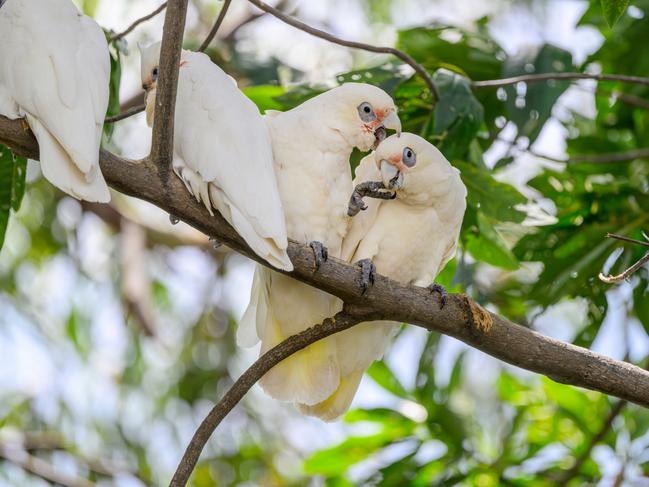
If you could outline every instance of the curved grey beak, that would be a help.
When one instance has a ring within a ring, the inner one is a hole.
[[[399,118],[395,111],[391,111],[389,115],[383,120],[383,125],[388,129],[395,130],[398,136],[400,136],[402,128],[400,119]]]
[[[380,169],[383,182],[384,186],[391,190],[397,190],[402,187],[404,178],[402,174],[397,167],[390,163],[386,160],[380,160]]]

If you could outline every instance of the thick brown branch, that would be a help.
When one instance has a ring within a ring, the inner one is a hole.
[[[123,32],[112,35],[109,40],[110,42],[114,42],[119,40],[127,35],[135,29],[140,24],[151,19],[157,15],[165,9],[167,5],[167,2],[164,2],[163,4],[151,13],[140,18],[135,21],[126,29]]]
[[[227,13],[231,3],[231,0],[225,0],[214,25],[206,38],[197,51],[201,52],[205,51],[216,35]]]
[[[336,44],[356,49],[377,53],[390,54],[400,59],[405,63],[411,66],[424,80],[430,90],[434,101],[439,100],[439,95],[435,85],[430,75],[423,66],[418,63],[410,56],[401,50],[391,47],[381,47],[359,42],[345,40],[323,31],[310,26],[299,20],[284,13],[260,0],[247,0],[252,4],[282,21],[296,28],[312,35]]]
[[[596,74],[572,72],[558,72],[556,73],[544,73],[524,75],[501,79],[492,80],[476,81],[472,82],[472,87],[476,89],[498,87],[506,86],[516,84],[520,82],[536,82],[552,80],[571,80],[590,79],[600,81],[615,81],[633,84],[639,84],[649,86],[649,78],[625,75],[607,74]]]
[[[174,129],[174,117],[179,68],[183,37],[187,11],[188,0],[170,0],[166,11],[160,57],[159,75],[157,83],[151,154],[150,158],[157,166],[163,178],[167,178],[170,170],[173,151]]]
[[[184,487],[187,483],[204,447],[214,431],[222,421],[261,377],[272,368],[286,358],[316,341],[349,328],[361,322],[372,318],[372,314],[365,314],[365,310],[355,310],[351,308],[346,308],[335,316],[298,334],[291,337],[273,348],[264,354],[244,372],[223,397],[212,409],[196,431],[186,450],[170,483],[170,487]]]
[[[427,289],[402,285],[383,276],[377,276],[374,286],[363,295],[357,284],[360,268],[331,257],[314,273],[314,255],[310,247],[291,241],[287,250],[296,270],[289,275],[299,280],[337,296],[347,303],[371,309],[385,319],[409,323],[454,337],[501,360],[528,370],[543,374],[557,381],[598,391],[649,407],[649,373],[636,366],[606,357],[577,346],[556,340],[515,324],[502,317],[484,310],[464,295],[450,295],[446,305],[441,311]],[[162,181],[154,164],[150,160],[130,161],[102,149],[100,156],[101,168],[108,183],[118,191],[150,202],[242,254],[265,265],[229,224],[218,214],[213,217],[187,192],[179,178],[171,178],[166,184]],[[38,159],[38,148],[32,133],[23,128],[21,121],[12,121],[0,116],[0,140],[18,154]],[[491,326],[487,333],[478,329],[490,322]]]

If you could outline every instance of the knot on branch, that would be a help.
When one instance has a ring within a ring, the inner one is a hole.
[[[483,333],[489,333],[493,325],[493,319],[488,311],[478,304],[465,294],[460,295],[465,303],[467,318],[467,325],[473,330],[477,330]]]

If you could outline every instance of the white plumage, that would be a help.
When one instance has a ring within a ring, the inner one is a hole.
[[[285,113],[274,112],[267,115],[273,146],[276,173],[290,237],[304,244],[316,241],[328,248],[329,256],[340,257],[343,239],[348,227],[347,203],[352,190],[352,180],[349,158],[354,147],[366,151],[379,141],[385,128],[401,129],[393,101],[382,89],[366,84],[349,83],[322,94]],[[261,339],[263,353],[290,336],[318,323],[340,310],[341,304],[337,298],[287,277],[257,266],[249,307],[239,327],[239,343],[249,347]],[[292,356],[268,372],[260,382],[265,391],[276,399],[310,405],[316,404],[330,396],[339,385],[340,371],[334,340],[325,339]]]
[[[70,0],[6,0],[0,9],[0,114],[12,119],[25,117],[39,144],[41,168],[44,175],[51,183],[72,196],[89,201],[106,202],[110,200],[110,194],[99,167],[98,159],[103,122],[108,105],[110,68],[108,47],[104,33],[93,20],[81,14]]]
[[[256,106],[238,89],[234,80],[210,60],[206,54],[182,50],[175,115],[175,131],[173,169],[196,199],[204,204],[211,214],[214,207],[231,224],[257,254],[279,269],[290,271],[294,268],[286,252],[288,243],[283,211],[273,167],[272,149],[268,130]],[[147,92],[147,122],[152,126],[160,47],[159,42],[142,50],[142,80]]]
[[[383,181],[386,186],[397,183],[396,200],[366,199],[368,209],[354,218],[343,245],[342,256],[345,260],[356,262],[363,259],[372,259],[378,273],[388,276],[404,284],[428,286],[454,255],[466,206],[466,189],[460,178],[459,173],[433,145],[417,135],[405,133],[400,137],[392,136],[386,139],[375,152],[364,159],[358,169],[354,185],[366,181]],[[345,412],[349,407],[365,370],[376,360],[381,358],[399,324],[386,321],[363,323],[332,337],[340,370],[340,387],[324,401],[314,406],[304,406],[300,408],[303,413],[320,417],[325,420],[333,420]],[[415,166],[407,167],[405,154],[408,149],[415,155]]]

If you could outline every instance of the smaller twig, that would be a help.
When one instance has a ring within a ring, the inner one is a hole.
[[[45,461],[28,453],[28,452],[21,448],[0,445],[0,457],[18,466],[24,470],[48,482],[66,487],[94,487],[95,483],[80,477],[73,476],[60,471]]]
[[[606,236],[607,238],[611,238],[631,243],[647,247],[649,247],[649,242],[647,242],[630,238],[625,236],[620,235],[611,233],[607,233]]]
[[[199,53],[205,51],[209,45],[216,35],[227,13],[231,3],[231,0],[225,0],[224,4],[220,11],[216,21],[214,25],[206,38],[198,49]]]
[[[397,48],[376,46],[369,44],[341,39],[331,34],[316,28],[312,27],[301,21],[282,12],[276,8],[269,5],[260,0],[247,0],[260,9],[272,15],[285,23],[314,36],[342,46],[363,50],[376,53],[390,54],[400,59],[405,63],[411,66],[424,80],[430,90],[434,102],[439,101],[439,94],[432,78],[423,66],[415,61],[412,57]]]
[[[290,337],[265,353],[246,370],[212,409],[197,429],[184,454],[170,483],[170,487],[184,487],[187,483],[205,445],[219,424],[240,401],[243,397],[262,376],[280,362],[300,350],[319,340],[349,328],[359,323],[372,318],[369,314],[355,314],[346,306],[341,312],[319,324]]]
[[[396,198],[396,193],[391,191],[384,186],[383,182],[365,181],[365,182],[358,184],[354,189],[349,201],[347,214],[351,217],[356,216],[359,212],[367,209],[367,205],[364,203],[363,198],[368,197],[379,199],[388,200]]]
[[[109,42],[114,42],[120,40],[131,32],[140,24],[144,22],[149,20],[157,15],[164,10],[167,6],[167,2],[165,2],[155,10],[149,14],[142,17],[133,22],[127,29],[120,33],[112,35],[109,39]]]
[[[614,276],[606,276],[602,273],[599,274],[599,279],[606,283],[610,284],[619,282],[628,278],[633,274],[643,267],[649,260],[649,252],[648,252],[634,264],[622,273],[618,275]]]
[[[596,74],[572,72],[558,72],[556,73],[544,73],[523,75],[507,78],[491,80],[476,81],[472,82],[472,87],[476,89],[498,87],[506,86],[516,84],[520,82],[536,82],[552,80],[571,80],[590,79],[600,81],[617,81],[625,83],[637,84],[649,86],[649,78],[625,75],[607,74]]]
[[[608,284],[616,283],[627,279],[645,265],[649,260],[649,251],[635,263],[619,275],[611,276],[613,275],[606,276],[602,273],[599,274],[599,279]],[[611,238],[646,247],[649,247],[649,242],[645,242],[620,235],[617,234],[607,233],[606,237]],[[643,236],[647,237],[643,231]]]
[[[117,122],[131,117],[142,112],[146,109],[146,104],[142,104],[135,107],[129,109],[117,115],[108,117],[104,121],[105,124],[109,124]]]

